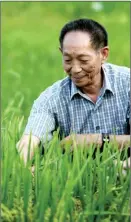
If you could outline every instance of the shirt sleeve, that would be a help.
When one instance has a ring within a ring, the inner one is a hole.
[[[55,119],[52,113],[49,111],[47,102],[41,102],[40,99],[37,99],[34,103],[31,110],[26,127],[25,126],[24,134],[31,134],[38,137],[42,143],[43,144],[46,142],[51,140],[53,135],[53,131],[55,130]]]
[[[130,135],[130,121],[131,123],[130,116],[130,91],[129,89],[128,96],[128,104],[126,116],[126,125],[127,123],[126,128],[126,134]]]
[[[128,119],[130,119],[130,85],[129,85],[128,98],[128,105],[126,117]]]
[[[128,106],[126,118],[129,119],[130,119],[130,104],[128,102]]]

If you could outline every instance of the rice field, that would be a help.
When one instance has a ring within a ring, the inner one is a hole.
[[[28,161],[27,165],[25,166],[16,149],[16,144],[20,138],[24,128],[33,102],[45,88],[64,76],[62,65],[62,59],[58,49],[59,45],[58,39],[60,30],[65,23],[70,20],[81,17],[89,17],[97,20],[103,24],[107,29],[109,34],[109,39],[110,53],[109,62],[129,67],[129,62],[130,58],[129,54],[130,46],[129,42],[130,24],[130,2],[108,2],[97,4],[90,2],[20,2],[2,2],[2,108],[2,128],[1,132],[2,148],[1,163],[2,181],[1,185],[2,191],[1,199],[2,203],[1,207],[2,221],[5,222],[72,222],[107,222],[130,221],[130,170],[123,171],[121,161],[127,158],[127,146],[124,153],[118,149],[117,144],[110,144],[105,146],[102,154],[99,148],[95,149],[93,144],[89,147],[85,146],[81,147],[74,144],[74,149],[71,153],[70,144],[66,143],[63,151],[58,135],[55,131],[53,139],[50,143],[45,144],[44,155],[42,151],[42,146],[37,149],[34,158]],[[35,166],[34,172],[30,169]]]
[[[121,162],[122,159],[126,159],[127,151],[126,146],[124,153],[120,152],[117,145],[110,144],[105,145],[103,153],[101,153],[98,147],[94,155],[95,148],[93,144],[89,147],[85,146],[81,147],[74,144],[74,150],[71,151],[69,143],[65,144],[64,153],[58,137],[58,133],[56,132],[52,141],[46,144],[44,155],[41,155],[42,147],[37,148],[33,159],[28,161],[26,167],[18,154],[15,145],[21,130],[23,119],[13,118],[9,124],[7,129],[2,132],[2,144],[4,144],[2,155],[2,221],[7,222],[26,222],[24,221],[35,222],[52,221],[56,222],[73,221],[87,221],[91,222],[96,221],[129,221],[130,215],[130,171],[128,168],[123,174],[123,168]],[[36,166],[32,174],[32,166]],[[117,164],[113,163],[117,159]]]

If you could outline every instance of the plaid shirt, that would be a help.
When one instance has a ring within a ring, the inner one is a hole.
[[[41,93],[39,97],[35,100],[25,129],[24,134],[28,134],[32,131],[32,135],[37,136],[43,142],[51,140],[54,130],[55,132],[59,126],[60,132],[60,136],[64,135],[66,138],[71,132],[79,134],[98,133],[121,134],[126,134],[126,122],[127,116],[129,119],[130,113],[130,69],[126,67],[119,66],[107,63],[101,66],[104,72],[104,83],[99,95],[96,103],[93,103],[89,97],[81,92],[74,84],[69,77],[63,79],[58,81]]]

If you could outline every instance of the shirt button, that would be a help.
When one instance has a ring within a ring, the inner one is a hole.
[[[100,126],[96,126],[96,130],[99,130],[100,128]]]

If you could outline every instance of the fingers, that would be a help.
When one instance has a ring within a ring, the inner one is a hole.
[[[127,169],[131,168],[130,167],[130,156],[128,159],[124,161],[120,161],[120,163],[122,167],[122,172],[123,176],[126,176],[127,174]],[[117,160],[112,161],[114,162],[115,166],[119,163],[118,162]]]
[[[34,155],[34,151],[37,146],[39,145],[40,141],[40,139],[35,136],[31,136],[31,137],[30,139],[30,135],[25,135],[20,139],[21,140],[17,142],[16,147],[19,153],[21,158],[23,159],[25,164],[27,163],[28,157],[28,153],[29,143],[30,145],[30,156],[29,154],[30,161]]]
[[[127,160],[123,161],[123,168],[126,169],[130,168],[130,160],[131,162],[130,158],[130,156]]]

